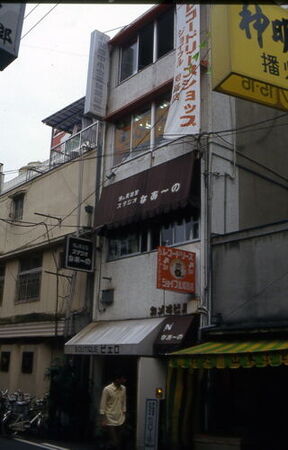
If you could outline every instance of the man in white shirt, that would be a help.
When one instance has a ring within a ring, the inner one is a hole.
[[[112,449],[118,450],[122,450],[122,427],[125,421],[126,415],[126,389],[123,383],[127,380],[121,375],[114,376],[114,378],[112,383],[104,387],[101,398],[100,407],[101,422],[102,426],[107,427],[108,432]]]

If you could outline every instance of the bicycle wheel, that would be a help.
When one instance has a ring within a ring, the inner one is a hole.
[[[3,437],[10,437],[16,434],[13,430],[12,424],[13,425],[15,421],[15,418],[11,415],[4,417],[1,422],[1,433]]]

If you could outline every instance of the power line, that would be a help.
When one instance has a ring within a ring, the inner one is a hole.
[[[39,5],[40,7],[40,3],[39,3],[33,8],[31,8],[33,9],[29,11],[29,13],[24,16],[24,21]]]
[[[44,18],[45,18],[60,4],[58,3],[55,5],[43,16],[21,37],[21,40],[29,34],[38,24],[44,20]]]

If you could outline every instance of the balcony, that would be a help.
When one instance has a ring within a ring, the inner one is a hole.
[[[50,156],[49,167],[50,169],[54,167],[74,159],[82,155],[91,150],[95,149],[99,143],[102,139],[103,129],[103,124],[98,121],[82,130],[78,133],[73,135],[61,143],[51,149]]]

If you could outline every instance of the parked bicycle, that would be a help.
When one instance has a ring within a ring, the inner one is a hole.
[[[1,419],[1,429],[2,435],[8,437],[29,431],[38,433],[46,427],[48,417],[47,408],[47,396],[45,396],[41,399],[34,398],[28,394],[25,394],[18,390],[17,392],[12,394],[6,393],[5,405],[5,409]]]

